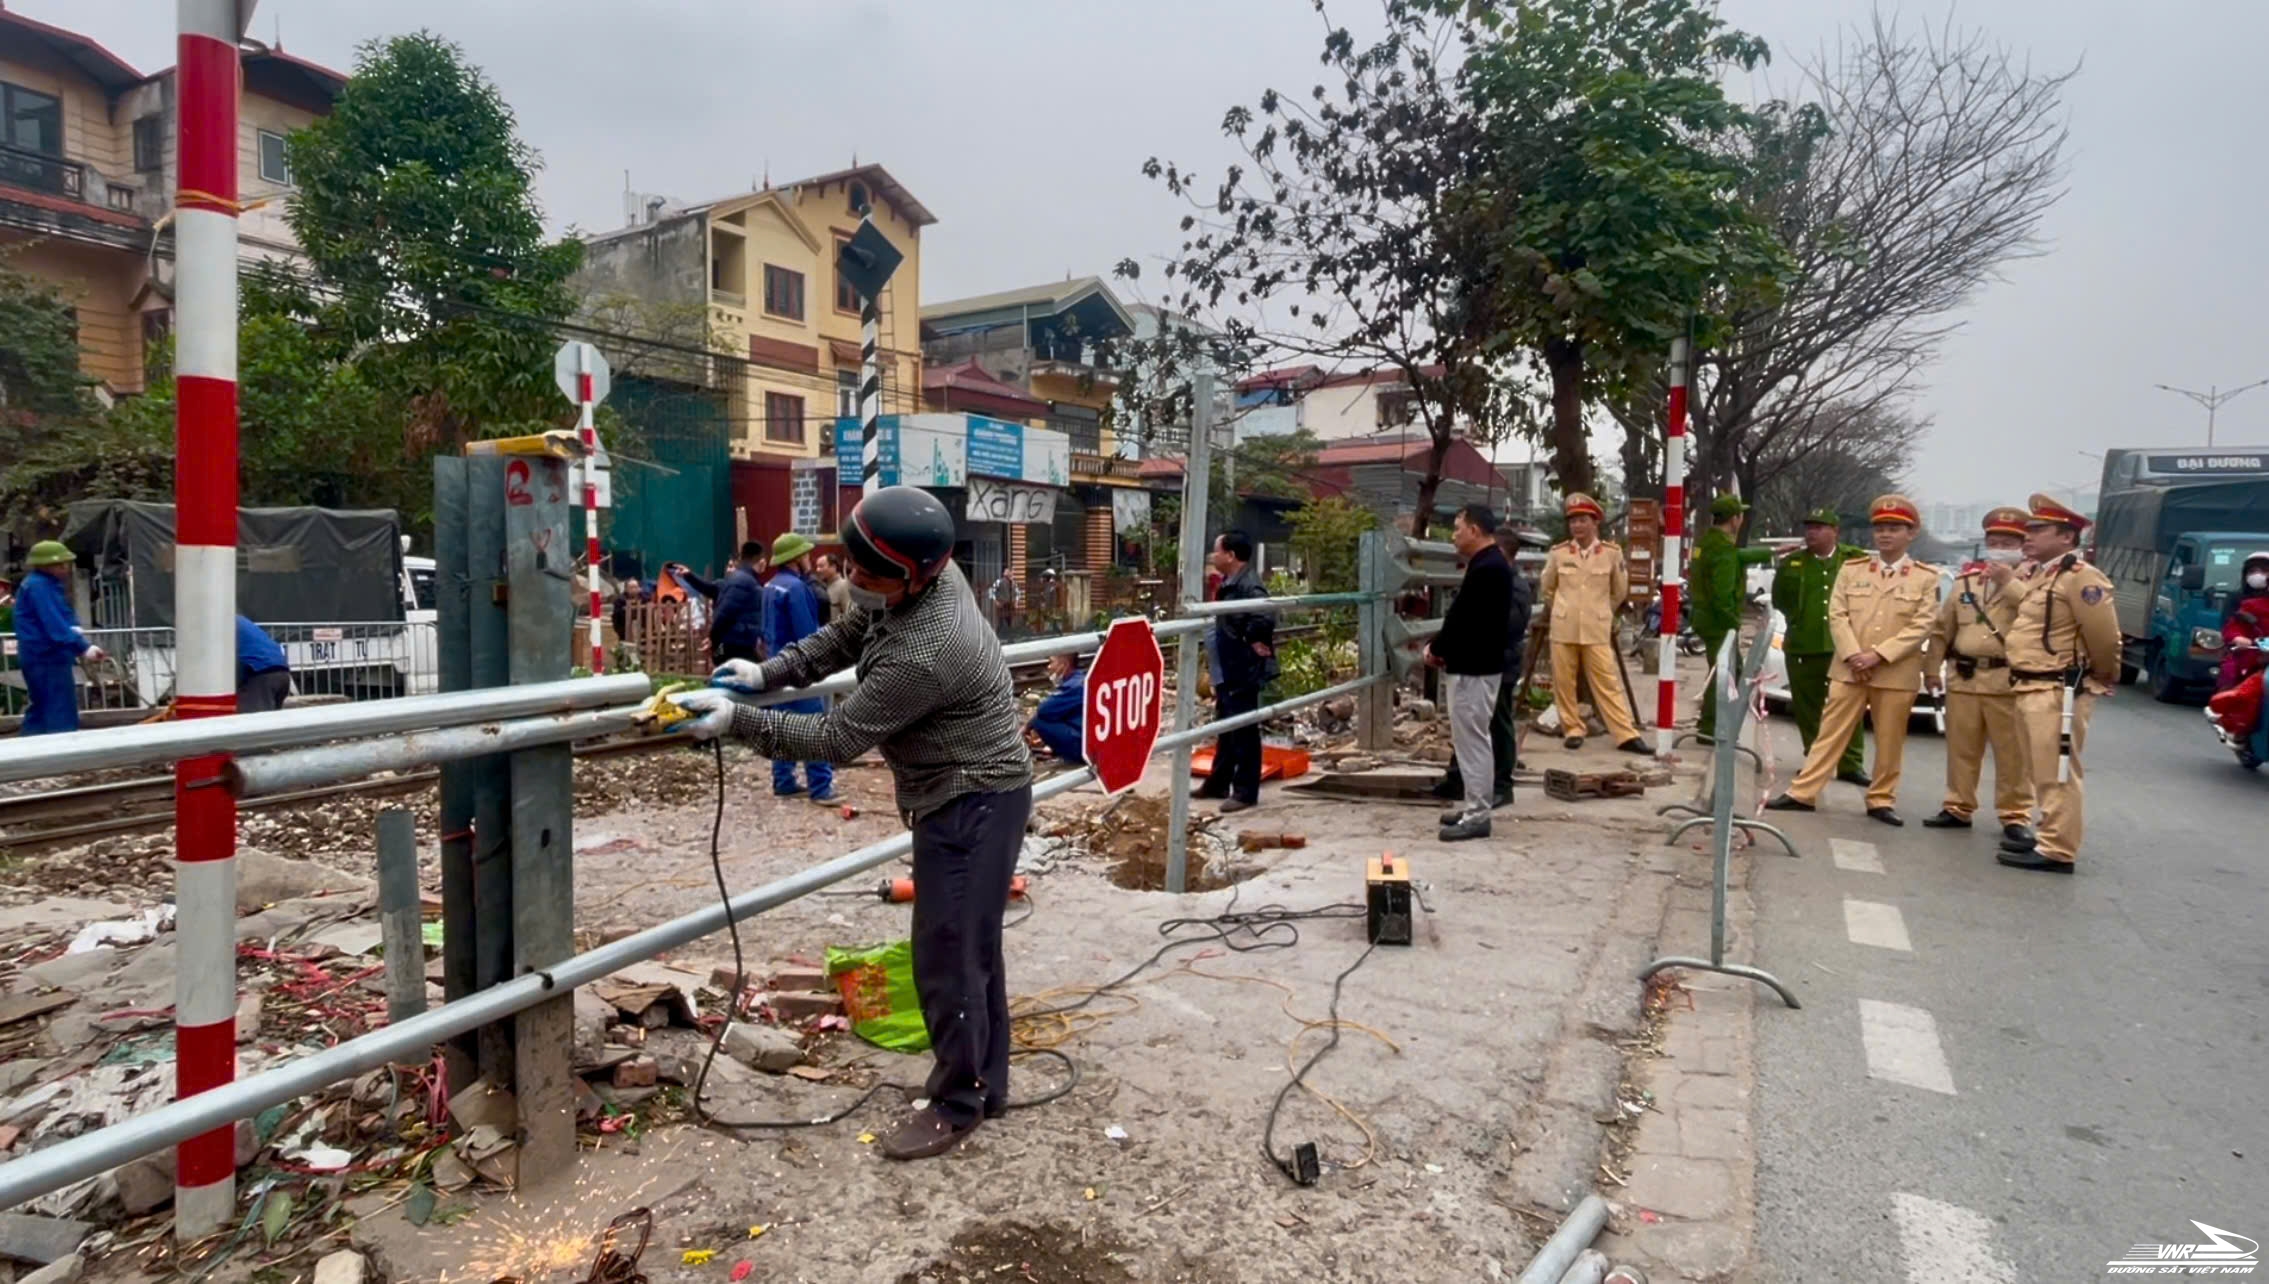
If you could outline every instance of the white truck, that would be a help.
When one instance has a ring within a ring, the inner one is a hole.
[[[287,655],[298,697],[382,698],[435,691],[438,686],[433,560],[408,556],[409,542],[392,510],[248,509],[239,510],[238,610],[264,630]],[[119,689],[89,693],[89,704],[155,707],[173,695],[176,650],[172,616],[174,527],[172,506],[107,500],[72,505],[64,539],[94,573],[82,576],[81,618],[112,659],[91,674],[94,686]]]

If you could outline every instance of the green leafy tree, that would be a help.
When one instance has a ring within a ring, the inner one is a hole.
[[[1467,191],[1467,214],[1500,231],[1468,294],[1497,333],[1533,354],[1549,381],[1548,411],[1540,425],[1563,489],[1588,492],[1596,480],[1584,420],[1585,406],[1656,370],[1674,338],[1695,325],[1706,297],[1771,295],[1786,261],[1770,230],[1741,200],[1742,169],[1729,145],[1747,125],[1748,113],[1727,98],[1718,79],[1729,70],[1753,68],[1768,56],[1764,42],[1728,26],[1700,0],[1517,0],[1499,5],[1435,0],[1475,11],[1490,34],[1476,45],[1465,68],[1465,83],[1494,163]]]
[[[430,480],[404,445],[397,418],[341,347],[339,335],[321,328],[322,309],[306,286],[276,267],[248,271],[240,288],[238,393],[240,500],[246,505],[318,505],[334,507],[393,507],[414,523],[429,504]],[[151,357],[153,381],[146,395],[121,405],[110,419],[116,443],[139,443],[140,451],[165,455],[168,477],[177,406],[169,340],[154,347]]]
[[[516,136],[514,115],[492,84],[447,40],[423,32],[362,45],[353,76],[329,113],[293,135],[287,147],[298,190],[289,218],[313,264],[331,330],[361,351],[355,362],[367,384],[406,411],[412,448],[456,449],[466,440],[524,432],[566,417],[550,373],[559,325],[577,309],[568,281],[582,260],[578,241],[547,241],[532,185],[539,158]]]
[[[1293,532],[1289,542],[1304,566],[1311,592],[1355,592],[1360,586],[1360,535],[1377,527],[1376,515],[1370,510],[1340,495],[1311,500],[1285,517]]]
[[[0,254],[0,511],[25,534],[44,534],[60,517],[60,505],[71,493],[59,486],[60,474],[75,466],[80,441],[98,415],[89,378],[82,373],[74,314],[69,300],[57,286],[14,268],[10,255]]]

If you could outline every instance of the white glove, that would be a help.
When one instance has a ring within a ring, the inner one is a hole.
[[[712,688],[671,694],[669,700],[693,716],[688,720],[671,724],[671,730],[700,742],[718,738],[730,729],[736,704],[725,690]]]
[[[89,663],[99,663],[108,658],[106,653],[101,647],[91,645],[83,654],[83,659]]]
[[[711,686],[753,695],[764,691],[764,681],[761,669],[757,663],[741,659],[732,659],[718,666],[713,672],[710,679]]]

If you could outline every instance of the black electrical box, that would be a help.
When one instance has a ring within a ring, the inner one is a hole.
[[[1413,942],[1415,900],[1407,862],[1390,852],[1368,862],[1366,876],[1367,938],[1371,944],[1410,946]]]

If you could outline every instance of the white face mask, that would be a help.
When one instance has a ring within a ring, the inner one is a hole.
[[[2248,573],[2245,577],[2245,583],[2249,588],[2257,590],[2269,588],[2269,572],[2257,572]]]
[[[1982,561],[1998,564],[2013,565],[2023,560],[2022,549],[1988,548],[1982,551]]]
[[[873,612],[878,612],[887,609],[889,602],[886,594],[861,587],[854,582],[849,589],[849,594],[855,606]]]

